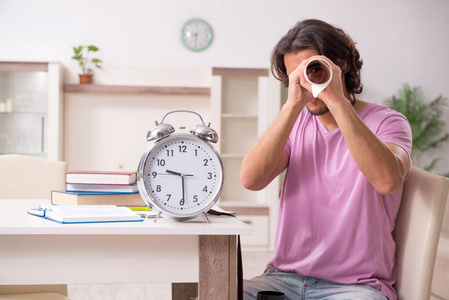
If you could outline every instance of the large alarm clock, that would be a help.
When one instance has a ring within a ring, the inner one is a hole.
[[[178,220],[187,220],[202,215],[208,223],[209,221],[206,214],[219,199],[223,187],[224,177],[224,171],[222,161],[218,153],[211,144],[218,142],[218,135],[210,126],[205,124],[201,116],[196,112],[185,110],[178,110],[167,113],[159,124],[156,120],[156,126],[149,130],[146,140],[154,142],[142,156],[138,169],[138,189],[145,203],[158,213],[155,220],[161,215]],[[190,133],[175,133],[174,127],[168,123],[164,123],[164,119],[170,114],[180,112],[197,114],[203,123],[191,128]]]

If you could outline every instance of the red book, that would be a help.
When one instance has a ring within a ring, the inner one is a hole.
[[[66,172],[66,184],[89,184],[124,185],[128,185],[136,183],[137,179],[137,175],[136,172],[112,171],[73,171],[69,172]]]

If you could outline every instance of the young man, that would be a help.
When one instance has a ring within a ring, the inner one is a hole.
[[[393,300],[397,298],[393,285],[395,281],[395,244],[392,233],[401,198],[403,183],[410,171],[411,131],[408,122],[404,116],[384,106],[362,101],[354,96],[361,93],[360,71],[362,64],[359,53],[350,37],[341,30],[319,20],[306,20],[296,24],[278,43],[273,51],[271,62],[272,73],[288,88],[288,98],[277,117],[248,152],[243,161],[240,177],[241,184],[251,190],[259,190],[265,187],[277,176],[286,169],[286,175],[281,196],[274,253],[265,274],[244,282],[245,299],[256,299],[257,291],[268,290],[280,291],[286,294],[286,299],[358,299],[388,299]],[[311,85],[304,78],[304,68],[311,58],[323,58],[331,66],[333,75],[330,83],[315,99],[311,92]]]

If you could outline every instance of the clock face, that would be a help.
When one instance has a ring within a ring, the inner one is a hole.
[[[181,30],[181,39],[185,47],[193,51],[201,51],[206,49],[212,42],[213,32],[211,27],[208,23],[201,19],[189,19],[183,26]]]
[[[182,218],[194,217],[198,214],[211,208],[219,198],[223,184],[223,167],[220,157],[212,146],[208,143],[193,135],[187,134],[174,134],[156,142],[153,146],[149,148],[142,158],[139,168],[139,189],[145,201],[170,216]]]

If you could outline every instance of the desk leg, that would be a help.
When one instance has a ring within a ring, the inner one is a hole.
[[[198,283],[172,283],[172,300],[185,300],[196,299],[197,296],[198,298]]]
[[[218,299],[225,299],[236,300],[237,294],[237,267],[236,244],[236,236],[200,236],[199,245],[200,243],[199,260],[199,300]]]
[[[208,300],[212,299],[223,300],[227,299],[232,300],[237,300],[237,253],[236,236],[199,236],[199,284],[193,283],[172,283],[172,300],[191,299],[195,299],[196,295],[199,295],[199,300]],[[195,290],[199,293],[195,294]]]

